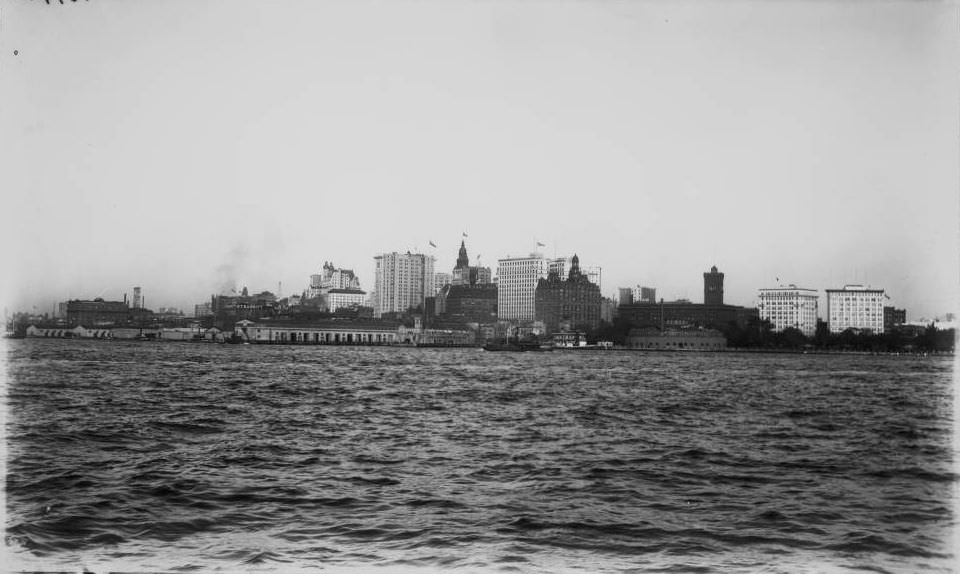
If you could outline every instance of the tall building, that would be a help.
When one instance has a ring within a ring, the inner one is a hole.
[[[883,305],[885,294],[883,289],[873,289],[859,285],[847,285],[841,289],[827,289],[827,314],[828,326],[831,333],[840,333],[848,329],[878,333],[882,333],[884,329],[884,314]]]
[[[624,288],[618,288],[618,305],[628,305],[634,302],[633,290],[628,287]]]
[[[704,273],[704,305],[723,305],[723,288],[724,274],[719,272],[716,266],[712,266],[709,273]]]
[[[133,289],[134,294],[133,295],[133,308],[138,309],[142,307],[142,302],[141,287],[135,286]]]
[[[794,285],[788,287],[759,289],[758,311],[760,319],[771,321],[773,332],[781,332],[788,328],[794,328],[799,330],[806,336],[811,337],[815,335],[818,313],[818,303],[819,297],[816,290],[799,288]]]
[[[423,305],[427,297],[431,297],[435,294],[434,279],[434,258],[429,255],[392,252],[375,256],[375,281],[374,316],[379,318],[385,313],[403,313]]]
[[[547,334],[571,328],[576,329],[594,329],[599,327],[601,303],[600,287],[588,279],[580,270],[578,255],[573,255],[568,274],[564,281],[555,270],[549,272],[547,278],[539,279],[535,293],[535,319],[543,321]]]
[[[892,306],[883,306],[884,318],[884,332],[888,332],[901,325],[906,323],[906,309],[897,309]]]
[[[561,257],[548,260],[548,266],[547,273],[555,272],[561,279],[568,277],[572,264],[573,257]],[[601,287],[601,269],[598,267],[588,267],[580,266],[580,272],[588,278],[593,283]]]
[[[638,286],[635,292],[635,301],[643,303],[656,303],[656,289],[652,287]]]
[[[470,266],[466,248],[463,239],[459,250],[456,264],[452,272],[450,283],[452,285],[464,285],[487,284],[491,283],[491,271],[489,267]]]
[[[435,290],[438,294],[443,287],[452,283],[453,277],[452,273],[439,272],[434,273],[434,280]]]
[[[310,286],[308,290],[308,298],[315,298],[325,294],[332,289],[360,290],[360,283],[358,278],[352,270],[337,268],[330,262],[324,262],[321,273],[310,275]]]
[[[536,292],[538,281],[547,276],[548,262],[541,254],[533,253],[527,257],[498,259],[497,279],[498,291],[498,318],[507,320],[530,321],[535,320],[535,312]]]

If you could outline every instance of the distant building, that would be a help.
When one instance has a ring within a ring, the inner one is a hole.
[[[841,289],[827,289],[827,315],[828,325],[830,333],[841,333],[847,329],[875,333],[882,333],[884,329],[884,314],[883,305],[885,294],[883,289],[873,289],[859,285],[847,285]]]
[[[342,289],[336,288],[330,290],[326,293],[327,307],[330,312],[335,312],[340,309],[347,308],[354,308],[363,306],[366,298],[366,292],[358,289]]]
[[[445,320],[466,323],[493,323],[497,321],[497,286],[491,282],[485,284],[463,285],[447,285],[442,288],[436,299],[436,314]]]
[[[378,318],[387,313],[405,313],[417,308],[425,303],[425,299],[435,293],[434,280],[434,257],[421,254],[392,252],[375,256],[375,283],[374,316]]]
[[[656,303],[656,289],[652,287],[640,286],[638,287],[639,293],[637,300],[642,303]]]
[[[721,329],[733,325],[743,328],[758,317],[758,309],[731,305],[709,305],[697,304],[686,301],[673,301],[653,304],[649,303],[636,303],[617,308],[620,318],[629,322],[635,327],[670,327],[677,328],[695,326]]]
[[[548,266],[548,260],[540,254],[532,253],[529,257],[498,259],[497,279],[498,291],[498,318],[502,320],[527,321],[534,321],[536,312],[536,293],[538,281],[547,276]]]
[[[573,257],[561,257],[548,260],[548,265],[547,274],[554,272],[561,278],[567,278],[572,265]],[[592,267],[580,266],[580,272],[587,277],[589,281],[601,287],[601,269],[598,267]]]
[[[466,248],[464,240],[462,240],[456,264],[452,272],[450,283],[452,285],[465,285],[488,284],[492,282],[492,276],[490,268],[477,266],[470,266]]]
[[[599,326],[601,301],[600,287],[588,279],[580,270],[578,255],[573,255],[567,278],[563,279],[554,271],[550,271],[547,278],[541,278],[538,282],[535,293],[535,318],[543,323],[548,334],[563,330],[574,329],[595,329]]]
[[[360,290],[360,282],[353,270],[337,268],[330,262],[324,262],[321,273],[310,275],[310,286],[307,292],[307,298],[316,298],[327,293],[330,289],[355,290]]]
[[[884,324],[884,332],[889,332],[897,327],[906,323],[906,309],[897,309],[892,306],[883,306]]]
[[[723,305],[723,291],[724,274],[719,272],[716,266],[713,266],[709,272],[703,274],[704,282],[704,296],[703,303],[706,305]]]
[[[452,283],[453,276],[451,273],[439,272],[435,272],[434,277],[435,292],[439,293],[443,287]]]
[[[618,302],[614,299],[605,297],[601,299],[600,316],[601,321],[608,323],[611,323],[617,317],[617,308]]]
[[[817,290],[801,288],[791,285],[787,287],[759,289],[758,313],[760,319],[770,321],[773,332],[781,332],[788,328],[796,328],[806,336],[811,337],[815,335],[818,313],[818,302],[819,298]]]
[[[651,302],[636,302],[631,305],[621,305],[618,310],[620,316],[638,328],[646,327],[675,328],[695,326],[722,329],[732,324],[742,328],[758,317],[758,309],[723,304],[723,275],[713,267],[709,273],[704,273],[704,282],[705,300],[709,300],[713,303],[695,304],[685,300],[655,303]],[[656,295],[651,288],[650,295]]]
[[[194,310],[194,317],[199,318],[211,316],[214,314],[213,312],[211,303],[207,302],[209,303],[196,304]]]
[[[236,321],[245,320],[255,320],[275,316],[277,309],[277,297],[267,290],[251,296],[245,286],[240,295],[212,295],[210,304],[215,320],[215,326],[223,330],[231,328]]]
[[[126,301],[106,301],[100,297],[93,300],[71,300],[67,302],[66,316],[68,325],[72,327],[81,326],[89,328],[105,326],[128,325],[139,325],[146,321],[152,321],[154,312],[141,308],[131,308]]]
[[[133,308],[138,309],[143,306],[141,288],[142,287],[136,286],[133,289]]]
[[[702,351],[716,351],[723,350],[728,342],[722,333],[714,329],[675,329],[671,328],[662,330],[655,327],[644,327],[646,328],[631,329],[626,339],[626,348],[644,350]]]
[[[633,290],[628,287],[626,288],[618,288],[618,305],[631,305],[634,301]]]

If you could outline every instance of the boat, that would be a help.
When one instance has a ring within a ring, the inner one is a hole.
[[[482,348],[486,351],[526,352],[539,352],[552,351],[554,346],[550,343],[543,343],[536,338],[520,340],[518,336],[512,337],[506,336],[501,341],[486,343]]]

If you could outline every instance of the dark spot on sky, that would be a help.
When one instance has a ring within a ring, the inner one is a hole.
[[[15,56],[18,55],[18,50],[14,50],[14,54]]]

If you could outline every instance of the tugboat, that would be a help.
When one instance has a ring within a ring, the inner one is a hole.
[[[552,345],[546,344],[542,344],[538,339],[520,340],[519,335],[512,337],[508,335],[498,342],[492,342],[485,344],[482,348],[486,351],[528,352],[553,351]]]

